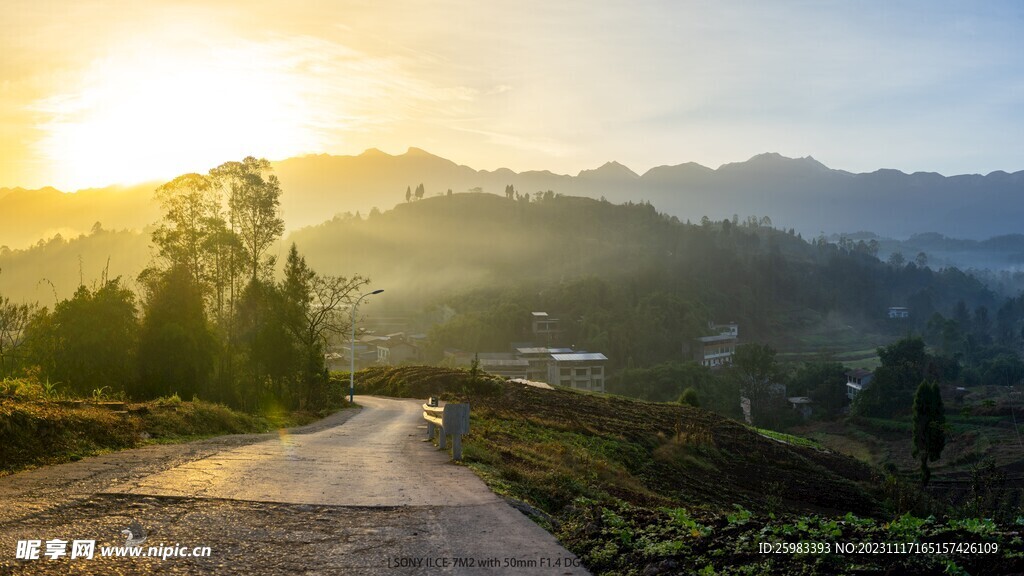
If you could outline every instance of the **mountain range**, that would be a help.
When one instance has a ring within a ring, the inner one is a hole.
[[[751,216],[770,217],[774,225],[810,235],[865,231],[901,239],[919,233],[934,232],[953,237],[975,239],[1020,232],[1024,208],[1024,171],[952,176],[921,172],[909,174],[889,169],[857,174],[830,168],[810,157],[792,159],[771,152],[714,169],[693,163],[654,167],[641,175],[614,161],[573,176],[543,171],[477,170],[412,147],[406,153],[394,156],[372,148],[357,156],[310,155],[273,162],[283,187],[282,210],[289,230],[317,224],[339,213],[386,209],[405,201],[405,188],[424,184],[427,196],[478,189],[499,194],[510,184],[522,194],[551,190],[558,194],[607,198],[611,202],[650,202],[660,211],[691,221]],[[145,228],[160,216],[151,194],[157,183],[84,190],[68,195],[52,188],[33,190],[0,188],[0,245],[20,248],[57,233],[65,235],[87,232],[97,220],[107,228]]]

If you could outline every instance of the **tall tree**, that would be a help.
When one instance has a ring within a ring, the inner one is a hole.
[[[762,425],[771,420],[781,396],[772,389],[781,381],[780,369],[775,360],[776,351],[769,346],[760,344],[745,344],[736,348],[730,373],[738,382],[741,393],[750,399],[753,423]]]
[[[157,189],[156,195],[163,209],[163,217],[153,235],[153,241],[165,263],[164,269],[181,268],[189,274],[193,283],[209,301],[210,306],[219,325],[223,323],[230,307],[229,284],[239,272],[241,244],[237,235],[228,229],[218,179],[211,175],[187,174],[178,177]]]
[[[211,175],[227,193],[229,239],[237,238],[237,244],[226,244],[227,267],[230,309],[226,317],[225,338],[227,345],[221,372],[226,380],[233,384],[238,384],[235,372],[235,345],[243,341],[247,347],[249,385],[256,389],[243,391],[240,397],[248,399],[250,393],[261,394],[266,365],[274,354],[283,353],[283,348],[275,345],[279,337],[278,324],[265,323],[270,317],[271,303],[260,299],[276,297],[275,288],[269,281],[275,259],[266,253],[283,232],[284,224],[279,215],[281,189],[277,177],[272,174],[269,160],[248,157],[239,162],[228,162],[210,171]],[[244,289],[240,291],[235,273],[237,267],[244,268],[249,280]],[[236,328],[239,317],[246,323],[245,333],[241,338]]]
[[[193,173],[182,175],[156,189],[156,196],[163,210],[163,218],[153,234],[153,241],[157,245],[160,256],[167,260],[171,266],[180,267],[188,273],[196,286],[203,286],[207,280],[209,263],[208,252],[209,243],[208,237],[217,232],[210,227],[214,226],[220,215],[220,208],[213,182],[208,176]]]
[[[788,394],[797,395],[808,395],[814,402],[814,411],[829,416],[838,414],[846,403],[846,369],[841,363],[825,361],[805,362],[796,372],[793,376]]]
[[[261,278],[246,285],[241,294],[236,310],[236,331],[234,336],[242,361],[238,363],[238,373],[235,379],[236,393],[243,406],[248,409],[280,404],[291,405],[293,384],[301,370],[303,358],[287,328],[282,292],[277,285]]]
[[[233,401],[222,391],[214,391],[210,387],[216,352],[216,339],[208,323],[204,308],[203,294],[187,269],[179,266],[157,275],[151,276],[147,288],[144,317],[140,329],[138,360],[140,377],[137,393],[141,396],[150,397],[175,394],[187,399],[195,395],[223,401]]]
[[[931,473],[928,463],[939,459],[945,444],[945,422],[944,409],[938,385],[934,382],[922,381],[918,387],[914,397],[913,412],[913,456],[919,459],[922,476],[922,486],[926,486],[929,482]]]
[[[300,381],[302,388],[299,398],[301,402],[317,401],[323,392],[324,351],[329,337],[345,333],[350,327],[350,317],[345,311],[351,306],[356,295],[370,281],[357,275],[350,279],[344,277],[322,276],[310,269],[305,260],[298,252],[296,245],[292,244],[286,261],[284,278],[281,285],[287,327],[295,339],[304,358]]]
[[[971,327],[974,335],[980,341],[988,344],[991,340],[992,323],[989,314],[988,308],[984,306],[979,306],[974,310],[973,322]]]
[[[270,174],[271,166],[268,160],[249,157],[240,162],[228,162],[210,172],[214,177],[227,183],[230,191],[228,198],[230,229],[237,234],[241,245],[243,258],[251,282],[269,275],[275,260],[267,255],[269,248],[283,234],[284,224],[279,213],[281,189],[277,176]]]
[[[874,373],[870,386],[856,397],[853,410],[860,415],[878,417],[892,417],[898,415],[906,415],[912,406],[914,386],[926,377],[926,372],[932,360],[925,350],[924,341],[919,337],[907,337],[887,346],[876,349],[882,364]]]

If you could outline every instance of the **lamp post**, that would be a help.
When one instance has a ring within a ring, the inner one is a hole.
[[[354,379],[355,357],[355,335],[356,323],[355,319],[356,311],[360,301],[367,296],[382,293],[384,289],[379,289],[360,296],[356,301],[352,308],[351,318],[352,334],[350,345],[350,357],[351,361],[350,368],[350,403],[352,403],[354,398]]]

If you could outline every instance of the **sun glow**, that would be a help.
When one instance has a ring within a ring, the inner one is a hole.
[[[68,189],[173,177],[184,172],[204,171],[223,162],[252,155],[276,159],[320,149],[323,143],[310,99],[309,79],[300,72],[293,57],[273,45],[245,44],[191,51],[136,42],[101,60],[93,62],[69,91],[37,103],[36,109],[48,119],[41,126],[44,134],[38,145],[58,171],[54,180],[58,186]]]

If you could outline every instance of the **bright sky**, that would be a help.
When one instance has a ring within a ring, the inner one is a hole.
[[[545,169],[570,174],[615,159],[641,173],[653,166],[694,161],[713,167],[772,150],[788,156],[813,156],[831,167],[860,172],[882,167],[953,174],[1024,170],[1024,4],[1013,2],[738,2],[716,1],[617,2],[526,0],[500,3],[478,1],[211,0],[179,1],[0,0],[0,186],[76,188],[171,177],[251,154],[276,159],[308,153],[356,154],[371,146],[396,154],[413,145],[475,168]]]

